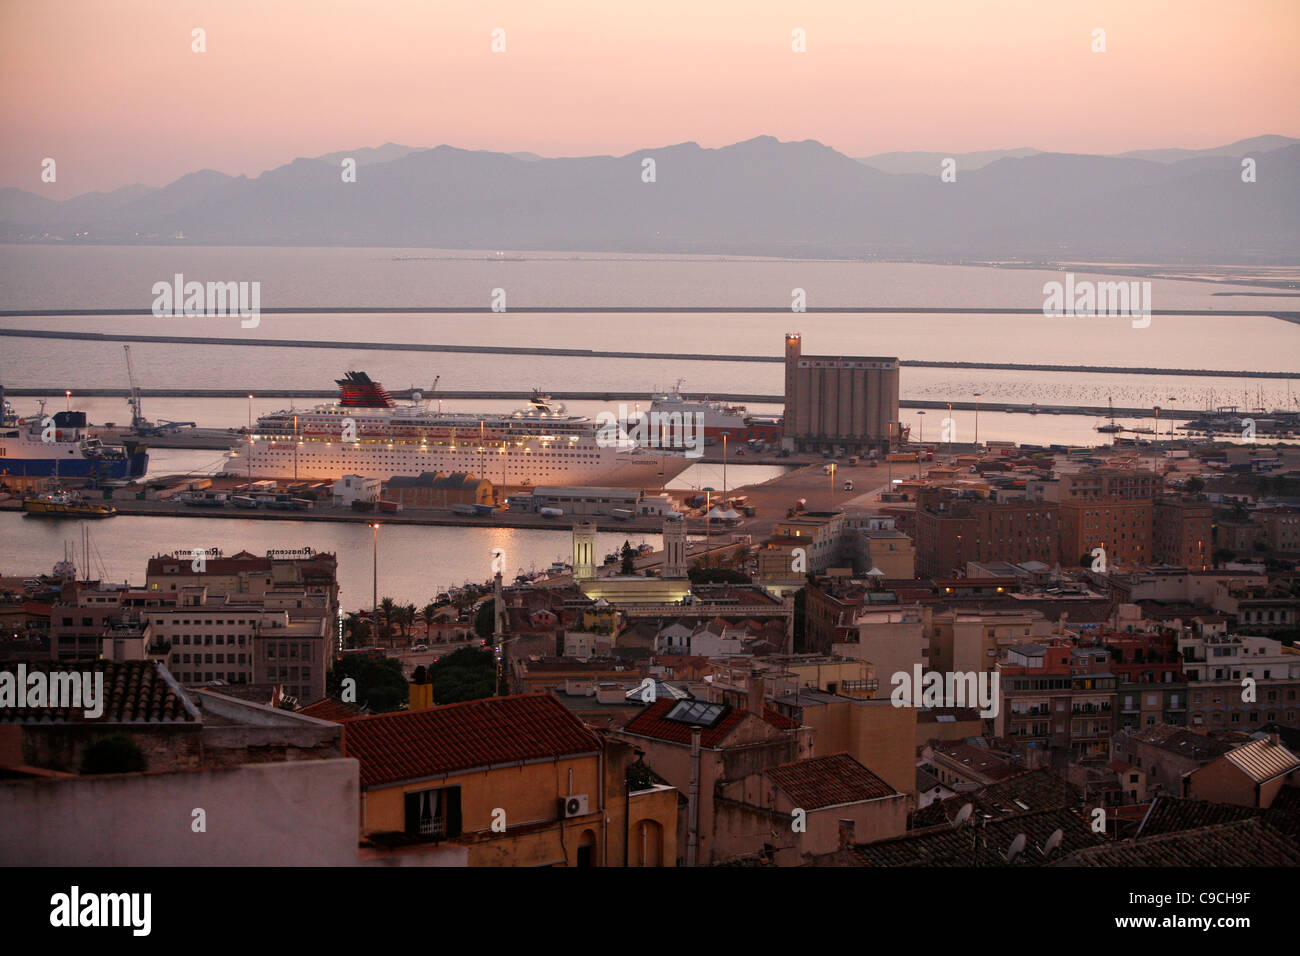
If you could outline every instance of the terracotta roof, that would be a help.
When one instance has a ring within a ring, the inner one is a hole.
[[[315,718],[339,723],[364,715],[364,709],[355,704],[346,703],[336,698],[326,697],[298,709],[297,712]]]
[[[1148,809],[1135,835],[1142,838],[1218,825],[1258,816],[1262,811],[1250,807],[1159,795]]]
[[[1225,754],[1232,749],[1232,745],[1183,728],[1165,724],[1155,724],[1150,727],[1124,730],[1120,733],[1132,739],[1156,746],[1168,752],[1188,757],[1199,762],[1207,762]]]
[[[968,824],[956,827],[947,825],[911,832],[903,836],[853,847],[851,865],[890,867],[895,866],[1040,866],[1058,859],[1060,855],[1110,842],[1104,835],[1094,833],[1088,823],[1075,812],[1063,808],[1026,813],[989,822],[979,828]],[[1025,849],[1013,863],[1008,863],[1004,855],[1019,834],[1026,836]],[[1062,841],[1051,857],[1045,857],[1040,849],[1057,829],[1062,830]]]
[[[362,788],[373,787],[402,781],[424,779],[477,768],[598,752],[603,746],[600,738],[550,694],[536,693],[438,706],[429,709],[354,718],[343,722],[343,755],[360,760]]]
[[[1001,819],[1030,811],[1079,807],[1082,803],[1082,792],[1073,784],[1061,777],[1048,767],[1023,772],[973,791],[958,794],[940,801],[935,801],[913,814],[912,827],[917,828],[943,824],[951,821],[966,803],[972,804],[974,818],[980,820]]]
[[[1236,866],[1262,867],[1277,866],[1300,866],[1300,837],[1262,818],[1254,818],[1080,850],[1061,861],[1059,865],[1105,867],[1142,866],[1178,867],[1196,866],[1211,867]]]
[[[808,810],[877,799],[898,795],[895,790],[847,753],[843,753],[793,762],[768,769],[764,774],[790,797],[796,806]]]
[[[984,747],[977,747],[961,742],[956,743],[939,743],[932,745],[932,752],[936,755],[942,755],[976,773],[995,780],[1010,777],[1022,772],[1022,768]]]
[[[86,718],[84,706],[34,709],[26,708],[0,707],[0,723],[44,724],[49,723],[119,724],[126,723],[201,723],[197,708],[163,666],[150,661],[129,661],[83,660],[58,662],[47,661],[0,662],[0,672],[7,672],[17,678],[21,666],[28,676],[38,671],[45,673],[78,673],[103,674],[103,713],[98,718]]]
[[[665,715],[679,701],[667,700],[657,700],[627,723],[622,730],[627,733],[655,738],[675,743],[689,745],[691,741],[691,725],[666,719]],[[728,708],[725,714],[714,726],[702,729],[701,745],[708,748],[718,747],[750,712],[734,708]],[[767,723],[779,730],[796,729],[799,723],[765,706],[763,718]]]

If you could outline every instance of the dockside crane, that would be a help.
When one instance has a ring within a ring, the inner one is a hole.
[[[130,393],[127,400],[132,410],[131,431],[137,436],[160,436],[168,432],[184,427],[196,427],[196,422],[178,422],[162,420],[157,424],[151,423],[143,416],[141,394],[134,370],[129,344],[124,346]]]

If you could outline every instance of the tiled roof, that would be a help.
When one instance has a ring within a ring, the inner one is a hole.
[[[622,730],[627,733],[656,738],[670,742],[689,745],[691,741],[691,725],[666,719],[664,715],[678,702],[670,700],[657,700],[627,723]],[[718,746],[741,722],[749,711],[732,708],[713,726],[702,730],[701,745],[710,748]],[[779,730],[794,729],[798,727],[797,722],[765,706],[763,716],[766,722]]]
[[[1300,866],[1300,836],[1262,818],[1254,818],[1080,850],[1069,855],[1058,865],[1105,867],[1141,866],[1180,867],[1200,866],[1207,867],[1241,866],[1258,867],[1281,866]]]
[[[362,716],[365,710],[356,704],[347,703],[332,697],[326,697],[298,709],[297,712],[314,718],[341,723],[346,720]]]
[[[86,660],[61,662],[45,661],[0,662],[0,671],[18,677],[21,666],[29,677],[35,672],[65,674],[73,672],[92,675],[103,673],[103,714],[96,718],[86,718],[84,706],[40,709],[0,707],[0,723],[44,724],[49,723],[119,724],[126,723],[201,723],[199,712],[193,703],[162,665],[149,661],[125,661]]]
[[[1142,838],[1218,825],[1258,816],[1261,811],[1250,807],[1159,795],[1149,808],[1137,831],[1136,836]]]
[[[790,797],[796,806],[807,810],[877,799],[897,795],[896,791],[850,755],[843,753],[793,762],[768,769],[764,774]]]
[[[551,694],[537,693],[443,705],[424,710],[353,718],[342,723],[344,755],[361,761],[361,787],[374,787],[401,781],[430,778],[475,768],[598,752],[603,746],[600,739]]]
[[[1121,732],[1132,739],[1156,746],[1170,753],[1178,754],[1201,762],[1205,762],[1221,756],[1232,749],[1232,745],[1182,728],[1164,724],[1158,724],[1139,730],[1126,730]]]
[[[887,867],[898,866],[1040,866],[1080,849],[1098,846],[1109,841],[1104,835],[1094,833],[1086,821],[1075,812],[1064,809],[1051,809],[990,821],[983,825],[942,826],[908,833],[903,836],[854,847],[851,851],[858,865]],[[1026,835],[1025,849],[1011,864],[1005,857],[1013,841],[1020,834]],[[1049,858],[1040,849],[1058,828],[1062,831],[1062,842]]]
[[[1280,743],[1274,743],[1270,738],[1262,738],[1238,747],[1223,757],[1257,783],[1263,783],[1300,768],[1300,759]]]
[[[1020,773],[970,792],[963,793],[934,802],[913,814],[912,827],[919,828],[942,824],[953,820],[964,805],[970,803],[973,807],[973,817],[978,820],[1001,819],[1027,812],[1049,809],[1076,808],[1082,804],[1082,794],[1078,788],[1047,767]]]
[[[932,752],[936,755],[942,755],[954,762],[959,764],[980,775],[994,779],[1006,778],[1020,773],[1022,768],[1009,762],[986,748],[973,746],[965,743],[939,743],[932,746]]]

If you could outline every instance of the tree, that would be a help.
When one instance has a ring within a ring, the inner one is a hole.
[[[380,602],[379,611],[383,624],[383,630],[379,631],[382,636],[387,636],[391,640],[392,628],[394,621],[394,614],[397,608],[395,601],[390,597],[385,596]]]
[[[1192,476],[1185,482],[1184,489],[1190,494],[1198,494],[1204,490],[1205,486],[1204,481],[1197,476]]]
[[[635,564],[635,560],[637,553],[631,546],[629,541],[625,540],[620,553],[621,561],[620,574],[625,575],[634,575],[636,571]]]
[[[434,700],[440,704],[480,699],[493,696],[496,691],[496,674],[497,668],[495,654],[491,651],[478,648],[461,648],[434,662],[427,670],[433,687]]]
[[[426,635],[426,640],[432,631],[433,623],[437,617],[437,612],[438,608],[437,604],[431,602],[427,604],[422,608],[420,613],[425,625]]]
[[[402,671],[401,663],[398,659],[358,656],[348,656],[334,662],[332,669],[327,674],[327,693],[336,697],[341,697],[342,681],[347,678],[353,678],[356,682],[356,703],[367,706],[373,713],[385,713],[398,710],[409,698],[409,688]]]
[[[408,638],[409,644],[409,630],[413,626],[416,619],[417,611],[415,604],[408,604],[399,608],[401,615],[401,624],[403,631],[403,636]]]
[[[354,649],[366,646],[370,643],[371,629],[370,623],[356,614],[351,614],[345,618],[343,627],[346,645]]]
[[[482,639],[486,640],[493,636],[495,631],[495,599],[489,599],[480,605],[474,619],[474,632]]]
[[[137,744],[128,736],[119,734],[101,738],[85,749],[80,769],[81,774],[105,774],[135,772],[144,772],[147,767],[147,761]]]

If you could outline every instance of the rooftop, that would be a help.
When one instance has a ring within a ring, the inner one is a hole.
[[[424,710],[352,718],[343,722],[344,756],[355,757],[360,763],[362,788],[383,786],[402,781],[426,779],[474,769],[600,752],[602,741],[556,698],[545,692],[443,705]]]
[[[823,756],[785,764],[766,770],[765,775],[792,799],[796,806],[809,810],[896,796],[895,790],[847,753]]]

